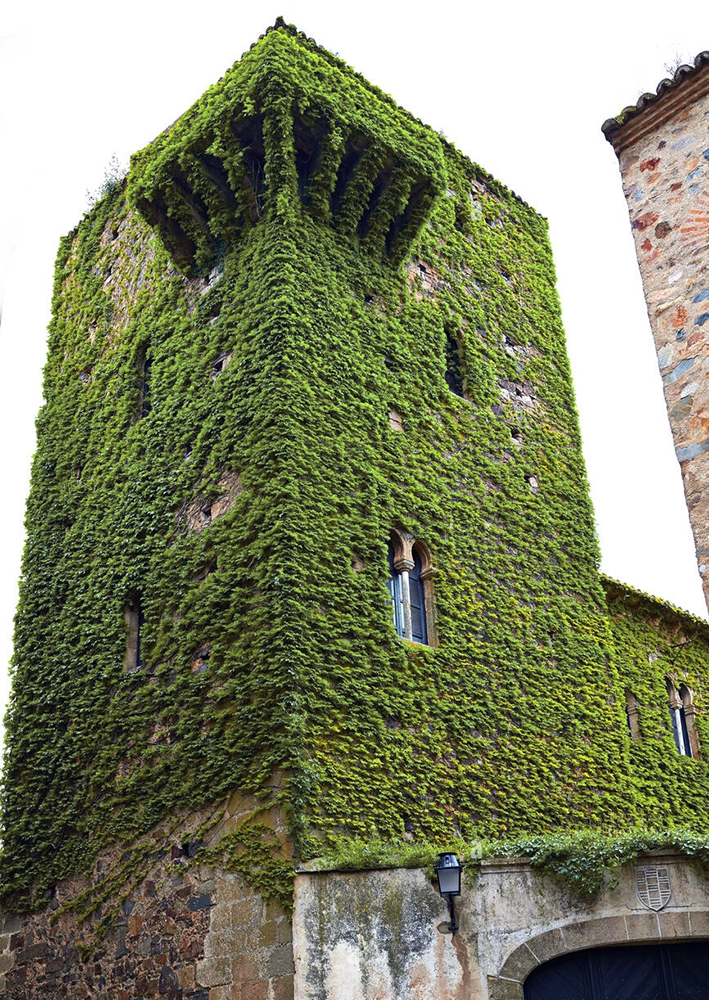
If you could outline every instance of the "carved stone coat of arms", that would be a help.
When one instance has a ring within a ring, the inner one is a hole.
[[[649,865],[635,867],[635,881],[637,896],[643,905],[653,910],[658,911],[662,909],[670,899],[671,893],[669,871],[668,866]]]

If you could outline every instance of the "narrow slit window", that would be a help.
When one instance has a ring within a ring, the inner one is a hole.
[[[141,377],[140,400],[140,414],[141,418],[147,417],[151,411],[152,407],[151,390],[152,358],[145,358]]]
[[[124,667],[129,672],[137,670],[144,665],[144,614],[140,594],[135,594],[126,607],[124,616],[127,628],[127,637]]]
[[[448,332],[446,332],[445,355],[446,370],[445,375],[445,380],[451,392],[459,397],[463,397],[464,393],[464,382],[461,358],[461,344]]]
[[[628,728],[631,740],[636,741],[640,741],[639,714],[639,708],[637,700],[631,692],[626,691],[626,716]]]

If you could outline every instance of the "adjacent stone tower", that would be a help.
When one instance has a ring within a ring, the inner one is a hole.
[[[658,86],[656,94],[643,94],[638,103],[605,122],[602,130],[618,155],[671,426],[682,475],[705,597],[709,600],[709,362],[709,51],[698,54],[693,66],[683,66]]]

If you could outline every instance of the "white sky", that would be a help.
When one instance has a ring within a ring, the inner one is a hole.
[[[280,14],[339,55],[548,217],[605,572],[706,617],[678,471],[673,452],[615,155],[599,131],[603,121],[656,86],[678,54],[687,62],[709,45],[709,7],[704,0],[685,0],[680,4],[599,0],[594,3],[510,0],[504,4],[365,0],[350,4],[305,0],[289,0],[273,5],[217,0],[201,5],[174,0],[123,0],[119,3],[29,0],[0,14],[0,300],[3,310],[0,332],[0,421],[5,475],[0,494],[0,522],[4,529],[0,567],[0,679],[11,651],[11,632],[23,540],[23,516],[41,387],[54,257],[60,236],[74,226],[87,207],[85,191],[98,188],[113,153],[123,162],[179,116]]]

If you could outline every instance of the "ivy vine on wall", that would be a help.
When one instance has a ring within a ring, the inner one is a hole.
[[[655,752],[629,745],[622,692],[630,670],[644,695],[640,650],[651,644],[647,625],[622,616],[609,625],[545,221],[531,208],[334,57],[280,22],[177,122],[134,158],[131,171],[63,240],[58,255],[45,385],[29,504],[3,797],[2,891],[15,907],[37,905],[52,882],[86,867],[106,843],[135,838],[175,811],[217,801],[239,787],[285,809],[296,854],[309,858],[358,838],[425,841],[618,826],[635,821],[706,823],[706,774],[700,761],[691,795],[656,788],[667,732]],[[394,632],[386,587],[389,531],[409,531],[433,553],[437,647],[401,643]],[[446,342],[458,343],[464,397],[446,386]],[[127,613],[140,607],[140,662],[127,662]],[[700,664],[687,652],[681,665],[700,684]],[[388,423],[391,409],[401,414],[401,431]],[[288,775],[274,791],[273,771]]]

